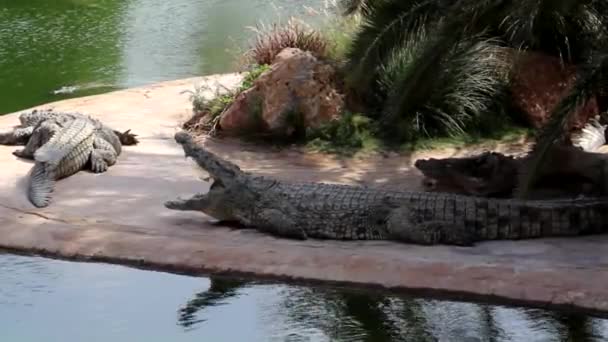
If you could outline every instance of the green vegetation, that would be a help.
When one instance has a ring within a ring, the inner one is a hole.
[[[221,114],[226,108],[229,105],[233,102],[235,97],[241,92],[253,87],[255,79],[256,79],[265,71],[269,69],[269,65],[254,65],[245,75],[239,88],[235,91],[228,91],[224,93],[220,93],[220,89],[216,89],[214,96],[209,99],[205,96],[204,92],[212,89],[208,86],[202,87],[197,87],[191,94],[190,99],[193,104],[194,113],[208,113],[211,118],[215,118]]]
[[[300,48],[337,66],[344,82],[340,89],[346,95],[348,108],[341,118],[315,130],[308,129],[298,136],[308,147],[329,152],[349,152],[382,148],[417,149],[447,144],[463,145],[535,135],[535,131],[521,125],[522,113],[512,104],[511,81],[520,56],[530,51],[558,58],[567,64],[579,66],[581,71],[571,95],[565,98],[557,107],[547,128],[540,133],[540,141],[535,147],[539,157],[531,166],[540,166],[546,148],[560,138],[574,109],[596,95],[605,83],[602,71],[608,64],[603,54],[608,34],[608,5],[598,0],[573,1],[523,0],[516,1],[494,0],[342,0],[339,14],[326,12],[312,27],[292,19],[285,25],[272,25],[267,29],[258,29],[256,38],[247,55],[249,63],[270,64],[278,52],[286,47]],[[605,105],[600,101],[600,110],[605,111]],[[217,107],[225,109],[225,102]],[[244,88],[251,86],[245,81]]]
[[[322,37],[327,41],[327,50],[326,55],[328,59],[337,63],[342,64],[356,34],[361,24],[361,16],[356,14],[348,16],[338,16],[334,13],[326,13],[321,24],[319,24],[317,29]]]
[[[190,101],[192,102],[194,115],[189,121],[184,124],[184,128],[195,131],[208,131],[213,130],[221,114],[225,111],[227,107],[233,103],[238,94],[254,86],[254,82],[262,73],[271,67],[265,64],[263,65],[252,65],[249,71],[247,71],[239,88],[235,90],[231,90],[222,88],[214,88],[207,86],[196,87],[194,91],[187,91],[190,95]],[[208,95],[213,91],[213,96]],[[254,110],[254,114],[258,112]]]
[[[254,82],[261,74],[270,69],[270,65],[266,64],[257,65],[256,63],[251,69],[244,77],[241,85],[238,91],[239,92],[246,90],[252,87]]]
[[[326,124],[319,128],[314,130],[310,129],[306,132],[307,147],[314,150],[326,152],[345,154],[349,154],[360,151],[369,151],[378,149],[381,145],[381,141],[377,140],[377,128],[373,120],[366,116],[349,112],[345,112],[340,119]]]
[[[365,115],[358,113],[345,112],[340,119],[326,124],[315,130],[309,129],[303,141],[309,150],[344,155],[352,155],[356,153],[376,152],[380,150],[393,150],[406,152],[447,147],[463,147],[500,142],[513,142],[530,139],[534,133],[532,129],[515,125],[508,122],[495,122],[491,130],[474,130],[456,135],[440,137],[426,137],[414,140],[397,145],[387,144],[386,140],[382,139],[379,133],[381,128],[378,122]]]
[[[390,0],[343,0],[348,13],[360,13],[365,19],[347,55],[348,85],[358,96],[368,99],[366,105],[382,124],[382,133],[399,141],[411,140],[422,133],[428,136],[452,135],[466,132],[481,119],[491,115],[492,108],[509,107],[509,96],[502,91],[508,88],[511,73],[520,53],[532,51],[559,58],[565,63],[579,66],[580,72],[570,94],[561,101],[550,115],[550,121],[539,135],[528,171],[522,174],[518,196],[523,198],[544,160],[549,147],[564,136],[566,127],[576,109],[599,93],[600,111],[606,111],[605,94],[607,58],[608,4],[600,0],[521,0],[517,1],[495,0],[414,0],[410,1]],[[395,64],[399,65],[397,72],[389,73]],[[391,82],[384,86],[387,75]]]
[[[586,59],[605,38],[606,11],[599,1],[482,1],[460,0],[410,1],[384,0],[380,1],[344,1],[346,6],[365,17],[347,55],[349,75],[346,83],[356,93],[368,99],[367,105],[383,123],[385,133],[402,141],[424,136],[459,135],[492,113],[494,108],[507,106],[510,100],[507,92],[512,68],[516,63],[517,51],[535,51],[562,58],[564,62],[577,63]]]

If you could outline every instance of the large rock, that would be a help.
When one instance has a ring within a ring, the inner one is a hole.
[[[220,121],[220,126],[223,131],[236,132],[241,132],[253,126],[260,127],[274,135],[285,136],[291,135],[300,126],[304,128],[317,128],[321,125],[339,117],[344,107],[344,98],[335,88],[335,70],[329,65],[318,60],[311,53],[294,48],[286,48],[277,55],[270,69],[259,76],[254,83],[254,87],[240,94],[223,115]],[[255,103],[260,105],[251,105]]]
[[[530,125],[536,128],[542,127],[548,120],[552,111],[559,102],[571,89],[576,79],[576,67],[571,65],[565,65],[557,58],[537,53],[527,52],[518,56],[518,61],[514,76],[511,90],[515,104],[526,114],[526,119]],[[599,112],[596,99],[594,98],[586,104],[578,109],[570,124],[570,129],[579,129],[583,127],[590,117],[595,117]]]
[[[259,106],[260,97],[260,93],[258,89],[254,87],[246,90],[240,93],[236,96],[235,101],[222,114],[220,118],[219,125],[222,130],[237,133],[246,132],[255,129],[260,124],[258,119],[255,115],[256,106]]]

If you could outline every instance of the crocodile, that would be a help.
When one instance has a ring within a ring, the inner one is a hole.
[[[102,158],[106,151],[97,153],[94,148],[95,134],[95,127],[91,121],[81,118],[77,118],[65,123],[64,126],[53,132],[56,127],[49,125],[43,125],[35,134],[45,134],[50,137],[47,142],[35,151],[34,156],[35,163],[28,175],[28,198],[33,205],[39,208],[49,206],[54,187],[55,181],[72,175],[81,170],[90,161],[91,167],[97,171],[107,169],[108,162]]]
[[[422,184],[426,191],[441,192],[451,192],[469,195],[487,197],[498,197],[503,198],[510,197],[516,185],[515,177],[521,160],[495,152],[484,152],[473,156],[461,157],[418,159],[413,165],[425,175]]]
[[[37,135],[35,139],[30,139],[37,128],[44,123],[57,127],[76,118],[89,120],[96,128],[95,134],[105,140],[112,145],[118,156],[121,154],[122,146],[136,145],[139,142],[135,134],[130,133],[130,129],[124,132],[120,132],[109,127],[93,117],[76,112],[58,112],[51,110],[35,110],[19,114],[20,125],[14,127],[12,131],[0,133],[0,144],[5,145],[25,145],[24,149],[14,151],[13,154],[18,157],[26,159],[33,159],[34,152],[48,140],[48,134],[43,134]]]
[[[606,184],[608,156],[603,152],[606,148],[606,125],[601,122],[606,116],[591,118],[580,131],[572,133],[570,143],[559,142],[550,147],[547,160],[539,171],[539,178],[533,185],[528,198],[543,199],[581,195],[588,196],[599,196],[608,195],[608,188]],[[487,197],[511,198],[518,186],[518,175],[523,171],[529,160],[530,155],[510,156],[495,152],[488,151],[471,156],[459,157],[419,159],[413,164],[425,175],[422,184],[426,191],[439,192],[450,192]]]
[[[20,117],[23,125],[12,132],[32,128],[31,133],[14,134],[18,136],[30,135],[24,150],[14,152],[15,155],[32,159],[36,162],[29,174],[28,197],[31,203],[37,207],[45,207],[49,205],[54,186],[54,182],[74,174],[88,166],[95,173],[105,172],[111,166],[115,164],[121,151],[121,142],[116,134],[97,120],[83,115],[66,113],[55,113],[51,115],[32,115],[26,114]]]
[[[367,187],[338,184],[286,182],[253,174],[243,171],[236,165],[217,156],[196,143],[191,135],[182,131],[176,133],[174,139],[183,148],[186,158],[190,157],[203,169],[207,171],[213,181],[207,193],[197,193],[189,198],[179,198],[163,203],[167,209],[185,211],[199,211],[215,219],[220,223],[234,223],[276,236],[295,239],[378,240],[388,240],[425,245],[441,244],[467,246],[487,240],[537,238],[555,236],[573,236],[604,233],[608,230],[608,198],[581,198],[546,200],[521,200],[497,199],[441,193],[387,190]]]
[[[529,160],[528,155],[518,157],[508,156],[495,152],[485,152],[467,157],[437,159],[433,158],[417,160],[414,165],[424,174],[423,185],[427,191],[440,192],[453,192],[462,194],[489,197],[512,198],[518,184],[518,176],[525,168]],[[549,148],[547,161],[539,171],[539,177],[530,190],[529,198],[542,199],[579,196],[578,195],[595,197],[608,195],[608,155],[601,153],[586,151],[578,147],[561,144],[556,144]]]

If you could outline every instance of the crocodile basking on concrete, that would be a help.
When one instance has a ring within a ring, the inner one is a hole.
[[[603,117],[593,118],[579,131],[570,136],[571,143],[560,142],[548,148],[546,161],[538,169],[537,178],[531,185],[527,199],[544,199],[581,196],[594,197],[608,196],[608,156],[605,152],[608,148],[606,144],[606,125],[600,122]],[[522,155],[517,157],[489,151],[470,156],[460,157],[418,159],[414,165],[425,177],[422,183],[426,191],[439,192],[451,192],[460,194],[487,197],[512,198],[519,185],[519,176],[530,162],[531,155]]]
[[[12,131],[0,133],[0,144],[5,145],[25,145],[24,149],[14,151],[13,154],[21,158],[29,159],[33,159],[34,152],[48,140],[48,134],[33,135],[34,130],[40,129],[41,125],[46,125],[46,131],[54,131],[67,122],[77,118],[89,120],[95,127],[95,135],[101,138],[111,144],[118,155],[121,155],[122,146],[136,145],[138,141],[135,134],[130,133],[130,129],[124,132],[120,132],[109,127],[97,119],[77,112],[58,112],[51,110],[35,110],[19,114],[20,125],[14,127]]]
[[[25,149],[16,151],[12,153],[23,158],[34,159],[35,164],[29,174],[28,197],[36,207],[46,207],[50,203],[55,181],[74,174],[88,166],[94,173],[102,173],[115,163],[122,150],[122,141],[132,144],[139,143],[134,135],[128,132],[120,133],[102,124],[99,120],[77,113],[71,113],[44,111],[35,111],[21,114],[20,119],[21,125],[16,127],[13,131],[2,134],[0,143],[11,145],[25,145]]]
[[[208,172],[213,182],[207,194],[198,193],[188,199],[178,199],[165,202],[166,207],[173,210],[200,211],[222,222],[234,222],[279,236],[302,239],[310,238],[352,240],[392,240],[421,244],[450,244],[467,246],[483,240],[536,238],[555,236],[573,236],[608,232],[608,198],[564,199],[541,201],[531,201],[496,199],[440,193],[390,191],[366,187],[317,183],[289,183],[246,173],[234,164],[222,159],[195,143],[190,135],[184,132],[177,132],[174,139],[181,144],[186,156],[195,160],[197,164]]]

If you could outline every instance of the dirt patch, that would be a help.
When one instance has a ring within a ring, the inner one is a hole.
[[[490,150],[512,155],[521,155],[526,153],[531,145],[526,141],[485,143],[464,148],[448,147],[429,150],[423,150],[410,153],[378,152],[360,155],[353,157],[342,157],[337,155],[310,151],[297,147],[274,147],[262,146],[236,139],[228,138],[217,138],[201,135],[196,139],[212,152],[235,163],[245,170],[263,175],[275,177],[279,179],[335,183],[371,185],[375,187],[387,187],[417,191],[421,190],[422,173],[414,167],[416,159],[459,157],[474,155]]]

